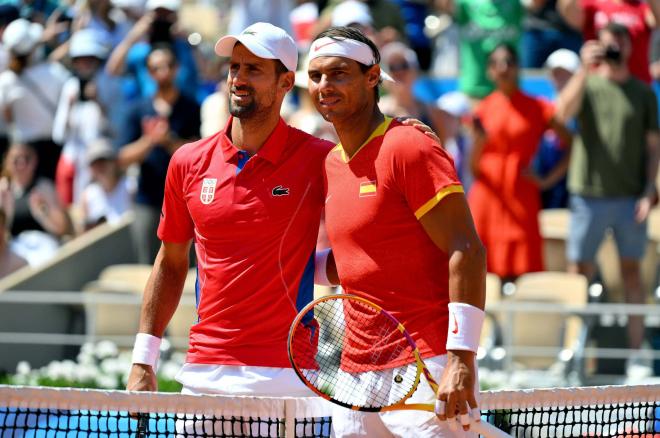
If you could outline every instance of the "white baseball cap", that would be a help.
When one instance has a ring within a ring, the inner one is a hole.
[[[37,23],[33,23],[23,18],[20,18],[13,21],[6,27],[2,37],[2,41],[5,47],[12,52],[18,55],[27,55],[32,51],[40,40],[43,33],[43,26]]]
[[[580,59],[578,55],[574,52],[570,50],[566,49],[558,49],[549,55],[545,63],[545,66],[550,69],[562,68],[572,73],[576,72],[580,66]]]
[[[239,42],[245,46],[250,52],[259,57],[267,59],[279,59],[289,71],[295,72],[297,67],[298,53],[296,45],[293,39],[284,30],[269,23],[258,22],[249,26],[239,35],[228,35],[219,39],[215,46],[215,53],[219,56],[226,57],[230,57],[232,53],[234,45]]]
[[[355,0],[346,0],[335,7],[332,13],[331,20],[331,26],[347,26],[356,23],[365,26],[371,26],[373,22],[373,19],[369,9],[368,5],[363,2]]]
[[[436,106],[437,108],[446,112],[455,117],[462,117],[466,115],[470,112],[470,102],[466,95],[459,91],[451,91],[440,96],[436,101]]]
[[[147,0],[145,7],[146,10],[151,11],[155,10],[160,8],[175,12],[179,10],[181,6],[181,0]]]
[[[109,49],[102,43],[100,35],[95,31],[89,28],[86,29],[82,29],[74,33],[70,40],[69,51],[69,55],[71,58],[87,56],[92,56],[101,59],[106,59]]]
[[[89,143],[87,151],[87,162],[90,164],[97,160],[102,159],[113,160],[117,158],[117,153],[108,139],[104,138],[99,138]]]

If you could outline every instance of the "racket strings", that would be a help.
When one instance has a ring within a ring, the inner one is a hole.
[[[309,383],[322,393],[342,403],[369,409],[376,409],[394,404],[406,398],[417,383],[418,375],[412,347],[398,328],[398,324],[379,310],[359,301],[338,298],[320,302],[310,310],[303,320],[314,320],[319,328],[318,338],[310,337],[299,323],[293,334],[292,356],[299,371]],[[304,338],[308,342],[299,342],[296,337]]]

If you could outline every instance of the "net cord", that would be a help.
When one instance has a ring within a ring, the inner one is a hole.
[[[479,406],[481,410],[517,409],[548,407],[559,407],[605,405],[632,403],[649,403],[657,402],[660,398],[660,385],[620,386],[608,386],[561,388],[537,389],[502,391],[488,391],[480,393]]]
[[[0,385],[0,406],[12,408],[108,411],[124,411],[140,413],[175,413],[197,414],[209,417],[234,416],[248,416],[284,418],[292,414],[293,421],[297,418],[308,418],[330,416],[331,404],[317,397],[261,397],[214,395],[187,395],[176,393],[109,391],[90,389],[81,389],[13,386]]]

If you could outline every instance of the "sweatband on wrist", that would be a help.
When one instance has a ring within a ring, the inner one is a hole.
[[[156,364],[158,360],[160,352],[161,338],[145,333],[137,333],[132,355],[132,363],[137,364],[143,364],[150,365],[155,371],[156,367]]]
[[[471,351],[476,353],[479,345],[481,330],[485,316],[485,312],[479,308],[466,303],[458,302],[451,302],[448,304],[449,312],[449,324],[446,348],[448,350],[460,350]]]
[[[334,284],[328,279],[327,274],[327,265],[328,257],[332,249],[328,248],[323,250],[316,252],[315,257],[314,283],[318,285],[329,286],[334,286]]]

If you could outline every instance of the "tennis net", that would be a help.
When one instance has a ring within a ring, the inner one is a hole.
[[[611,386],[486,392],[481,394],[480,404],[482,415],[482,421],[487,421],[515,437],[533,438],[552,437],[625,437],[660,438],[660,385],[648,385],[644,386]]]
[[[315,397],[300,398],[234,397],[90,390],[0,386],[0,438],[32,436],[37,437],[315,437],[332,437],[331,404]],[[535,438],[556,437],[625,437],[660,438],[660,385],[625,386],[481,392],[480,401],[483,419],[515,437]]]

